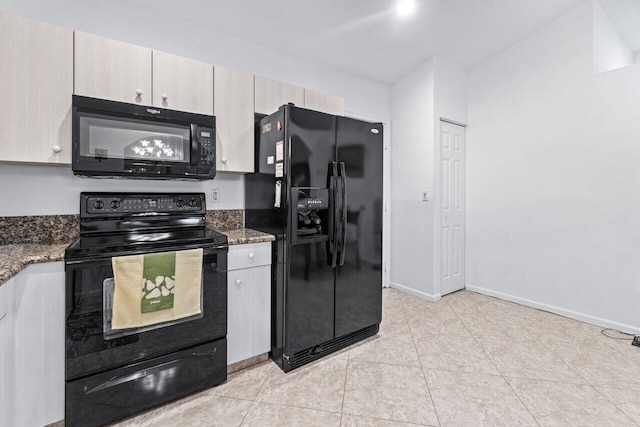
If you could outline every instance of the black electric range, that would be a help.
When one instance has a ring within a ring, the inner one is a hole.
[[[65,422],[67,426],[90,426],[107,424],[226,381],[227,258],[228,246],[226,236],[207,229],[205,225],[206,203],[204,193],[82,193],[80,199],[80,236],[65,250],[66,292],[66,355]],[[110,311],[107,281],[113,282],[112,257],[159,252],[177,251],[203,248],[202,281],[202,315],[184,322],[163,324],[152,329],[128,330],[121,334],[110,335]]]

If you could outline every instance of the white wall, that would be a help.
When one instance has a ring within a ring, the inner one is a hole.
[[[393,150],[391,154],[391,286],[430,299],[437,299],[433,292],[432,242],[433,238],[433,209],[432,202],[422,202],[422,190],[428,190],[433,195],[433,139],[434,95],[433,91],[434,63],[433,57],[392,86],[391,91],[392,131]]]
[[[460,122],[466,122],[466,73],[440,58],[434,57],[425,62],[392,86],[391,97],[393,150],[391,160],[392,211],[391,216],[391,286],[430,300],[440,299],[439,272],[440,257],[438,240],[439,220],[438,212],[439,188],[439,144],[435,143],[439,140],[439,121],[441,117]],[[425,189],[430,193],[430,199],[427,203],[422,200],[422,193]]]
[[[60,0],[53,2],[45,0],[0,0],[0,10],[45,22],[100,35],[207,62],[237,69],[343,97],[347,114],[370,118],[373,120],[390,123],[390,92],[389,87],[319,64],[296,58],[281,52],[275,47],[265,47],[174,18],[139,2],[117,0],[106,2],[91,2],[76,0]],[[68,168],[0,165],[0,200],[14,200],[15,194],[28,194],[33,201],[25,205],[11,204],[0,207],[0,215],[21,215],[70,213],[70,200],[76,200],[71,211],[76,213],[79,190],[115,191],[125,184],[127,189],[135,187],[151,191],[159,191],[167,188],[164,183],[136,183],[129,181],[90,180],[73,177]],[[219,175],[211,182],[190,184],[171,182],[171,188],[201,191],[211,188],[222,188],[222,203],[208,208],[243,208],[243,177],[235,174]],[[35,200],[47,200],[52,203],[42,207]],[[57,183],[54,189],[47,183],[50,179]]]
[[[467,73],[463,70],[444,60],[436,57],[434,61],[434,108],[433,145],[434,154],[433,171],[433,188],[431,202],[433,210],[433,295],[441,296],[441,236],[440,232],[441,226],[441,168],[440,119],[446,119],[461,124],[467,124]]]
[[[218,173],[215,179],[201,182],[136,180],[126,179],[95,179],[75,177],[69,167],[9,165],[0,165],[0,196],[5,202],[0,204],[0,216],[42,215],[61,214],[79,214],[79,194],[83,191],[114,191],[147,192],[169,191],[182,192],[205,192],[207,199],[207,209],[241,209],[244,204],[244,188],[241,176],[228,173]],[[220,203],[214,203],[210,201],[210,189],[220,189]]]
[[[590,0],[472,70],[469,74],[467,145],[467,236],[466,267],[468,288],[602,325],[639,334],[640,270],[640,194],[638,190],[640,149],[640,66],[636,65],[601,74],[593,72],[593,9]]]
[[[597,72],[603,72],[628,66],[634,63],[634,54],[604,10],[599,0],[593,0],[594,26],[594,65]]]

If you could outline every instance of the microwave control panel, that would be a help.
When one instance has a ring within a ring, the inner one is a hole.
[[[197,135],[199,143],[200,151],[200,164],[205,165],[213,165],[215,160],[214,156],[215,140],[215,135],[212,128],[198,128]]]

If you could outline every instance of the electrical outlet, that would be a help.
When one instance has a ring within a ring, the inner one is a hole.
[[[428,190],[423,190],[422,193],[422,201],[429,201],[429,195]]]
[[[218,189],[211,189],[210,194],[210,202],[213,203],[219,203],[220,201],[220,190]]]

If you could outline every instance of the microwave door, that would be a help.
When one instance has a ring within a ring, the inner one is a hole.
[[[115,176],[150,179],[211,179],[215,174],[215,163],[207,162],[208,155],[213,157],[214,146],[211,141],[215,133],[215,117],[167,110],[160,110],[134,105],[74,96],[73,123],[73,153],[72,166],[75,175],[102,177],[111,177]]]

